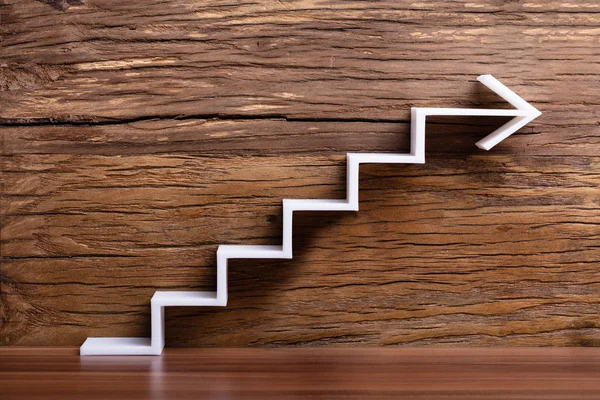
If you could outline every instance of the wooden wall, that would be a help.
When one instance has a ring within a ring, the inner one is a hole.
[[[149,335],[149,299],[155,290],[212,289],[215,278],[215,251],[218,244],[279,244],[282,198],[344,198],[345,151],[390,152],[407,150],[410,107],[509,107],[474,79],[489,72],[541,110],[544,115],[487,154],[473,144],[506,120],[473,118],[433,118],[427,128],[427,163],[423,165],[371,165],[361,168],[360,213],[303,213],[296,217],[293,261],[235,260],[230,263],[230,302],[227,308],[168,308],[167,346],[240,346],[533,345],[600,346],[600,3],[596,1],[363,1],[263,0],[256,2],[188,0],[113,1],[109,0],[5,0],[1,6],[0,100],[1,192],[0,342],[4,345],[80,345],[87,336]]]

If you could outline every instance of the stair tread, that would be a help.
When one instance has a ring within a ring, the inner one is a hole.
[[[225,305],[219,301],[217,291],[157,291],[152,298],[152,304],[160,306],[185,306],[208,305]]]
[[[109,355],[113,354],[134,355],[145,355],[160,354],[160,351],[158,351],[151,346],[151,339],[142,337],[107,337],[95,338],[91,337],[86,340],[80,349],[80,355]]]
[[[283,201],[284,207],[291,207],[295,211],[335,211],[354,210],[355,206],[345,199],[284,199]]]
[[[281,245],[220,245],[218,248],[218,254],[230,258],[286,258],[286,254]]]

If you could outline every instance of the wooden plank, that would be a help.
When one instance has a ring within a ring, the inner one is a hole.
[[[413,345],[430,344],[599,346],[598,306],[600,118],[598,78],[600,7],[596,1],[565,2],[332,2],[292,1],[248,3],[170,1],[136,3],[111,1],[24,1],[1,5],[0,106],[1,191],[0,340],[1,345],[80,345],[86,336],[147,335],[149,327],[149,299],[155,289],[210,289],[214,283],[214,252],[219,243],[276,244],[280,239],[281,198],[344,198],[345,151],[405,151],[408,147],[409,107],[508,107],[472,80],[480,73],[493,73],[545,114],[487,155],[472,145],[503,121],[477,118],[435,118],[427,127],[427,164],[423,166],[364,166],[361,177],[360,213],[303,213],[296,218],[294,261],[236,261],[231,264],[231,300],[227,309],[168,309],[168,346]]]
[[[150,154],[199,153],[206,155],[270,156],[287,155],[343,155],[347,152],[406,152],[409,148],[409,135],[410,127],[408,122],[360,122],[288,121],[281,119],[229,119],[225,118],[203,119],[190,118],[185,120],[155,119],[113,124],[86,124],[73,126],[65,124],[9,126],[0,129],[0,138],[3,142],[5,156],[23,154],[91,154],[111,156]],[[550,121],[550,116],[541,115],[540,122],[535,121],[513,136],[493,149],[493,153],[508,154],[522,154],[553,157],[570,156],[597,156],[600,152],[600,126],[596,124],[578,123],[574,128]],[[430,117],[428,121],[426,144],[428,154],[471,155],[475,150],[474,143],[507,121],[503,118],[459,117]]]
[[[437,348],[363,349],[167,349],[161,357],[79,357],[75,348],[5,348],[0,350],[0,382],[5,400],[29,398],[52,399],[78,398],[95,399],[138,399],[157,398],[164,399],[216,398],[257,399],[304,398],[353,399],[446,399],[450,398],[473,399],[597,399],[600,394],[600,353],[598,349],[549,348],[539,349],[441,349]]]
[[[118,1],[90,2],[62,11],[34,1],[5,6],[2,81],[7,90],[0,105],[0,116],[5,122],[134,120],[139,118],[189,116],[284,116],[290,118],[330,118],[384,120],[406,120],[409,106],[463,106],[481,103],[471,95],[480,90],[476,83],[465,84],[481,73],[494,73],[518,93],[541,107],[542,111],[561,110],[578,103],[598,105],[597,77],[600,7],[595,0],[571,3],[535,1],[524,4],[494,1],[480,2],[433,2],[427,5],[404,2],[340,4],[314,1],[242,3],[238,6],[220,1],[146,1],[143,6]],[[598,120],[598,107],[580,116],[563,112],[558,121],[572,124]]]

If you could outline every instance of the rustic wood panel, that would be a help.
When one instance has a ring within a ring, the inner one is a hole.
[[[243,399],[319,398],[336,399],[440,399],[457,398],[469,400],[514,399],[551,399],[596,400],[600,394],[600,353],[598,349],[565,348],[487,349],[392,348],[348,349],[281,348],[277,349],[166,349],[162,357],[123,356],[89,357],[80,358],[76,348],[5,348],[0,349],[0,381],[4,400],[81,398],[92,399],[148,399],[230,398]]]
[[[230,305],[225,309],[170,308],[167,317],[167,346],[398,345],[544,345],[599,346],[600,232],[600,67],[600,5],[596,2],[347,2],[281,1],[250,3],[169,1],[143,2],[25,0],[1,5],[0,101],[1,189],[0,343],[4,345],[79,345],[86,336],[146,335],[149,329],[149,298],[156,289],[210,289],[214,283],[214,253],[219,243],[276,244],[280,239],[282,198],[344,198],[345,152],[407,150],[410,106],[507,107],[473,80],[479,73],[492,73],[540,109],[545,114],[489,154],[477,150],[473,143],[500,124],[502,119],[442,118],[432,120],[427,130],[427,164],[423,166],[363,166],[360,213],[302,213],[295,220],[294,261],[232,260]]]

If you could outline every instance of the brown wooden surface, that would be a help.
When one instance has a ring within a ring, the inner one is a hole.
[[[79,357],[73,348],[5,348],[0,350],[0,384],[3,400],[24,399],[193,399],[250,399],[318,398],[323,399],[453,399],[552,400],[598,399],[600,395],[600,349],[560,348],[482,349],[436,349],[432,348],[392,349],[168,349],[159,357],[138,356],[134,357]]]
[[[141,336],[149,334],[149,299],[155,290],[211,289],[214,284],[215,249],[219,243],[277,244],[280,240],[282,198],[343,198],[346,151],[406,151],[410,107],[508,107],[474,81],[478,74],[491,73],[542,111],[542,116],[488,154],[475,148],[474,142],[502,123],[500,119],[436,118],[427,126],[427,163],[423,166],[372,165],[361,168],[360,213],[305,213],[296,218],[293,261],[238,260],[231,263],[230,302],[226,309],[170,308],[167,313],[167,346],[240,346],[525,345],[600,346],[599,300],[600,282],[600,108],[600,4],[596,1],[455,1],[407,2],[263,1],[251,3],[216,1],[7,1],[0,7],[2,38],[0,58],[1,190],[0,342],[4,345],[80,345],[87,336]]]

